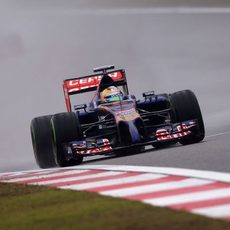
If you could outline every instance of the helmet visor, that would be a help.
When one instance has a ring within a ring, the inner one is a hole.
[[[120,94],[115,94],[111,95],[105,96],[105,102],[112,102],[121,101],[122,99],[122,95]]]

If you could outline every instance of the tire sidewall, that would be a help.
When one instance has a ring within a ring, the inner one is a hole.
[[[56,164],[62,167],[63,167],[75,165],[81,163],[83,158],[82,156],[78,156],[77,159],[68,161],[66,160],[64,151],[63,147],[63,143],[66,143],[72,141],[80,140],[83,136],[80,127],[79,119],[77,114],[73,112],[67,112],[63,113],[56,114],[52,117],[51,122],[52,129],[53,143],[53,148]]]
[[[31,122],[30,128],[31,132],[32,146],[33,146],[34,154],[36,161],[36,162],[40,168],[47,168],[54,167],[57,165],[56,164],[53,153],[52,134],[51,125],[50,127],[50,122],[52,115],[46,115],[48,116],[43,116],[34,118]]]
[[[202,115],[198,101],[194,93],[190,90],[182,90],[184,91],[179,91],[172,94],[170,98],[170,100],[174,113],[174,122],[181,122],[189,120],[197,120],[197,126],[192,129],[192,135],[178,141],[182,144],[190,144],[194,143],[199,142],[204,139],[205,133],[204,125]]]

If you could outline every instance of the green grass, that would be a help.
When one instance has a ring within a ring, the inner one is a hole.
[[[204,217],[183,212],[175,211],[164,208],[157,208],[134,201],[130,201],[101,196],[95,193],[81,192],[65,190],[61,190],[44,187],[30,186],[24,185],[6,184],[0,183],[0,230],[11,229],[72,229],[107,230],[124,229],[137,230],[142,229],[146,230],[155,229],[169,230],[184,229],[188,230],[193,229],[208,229],[206,230],[230,229],[230,223],[220,220],[209,219]]]

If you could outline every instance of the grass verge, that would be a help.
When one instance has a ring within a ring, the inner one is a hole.
[[[134,230],[149,229],[168,229],[173,230],[180,229],[187,230],[194,229],[198,230],[203,229],[215,230],[220,229],[230,229],[230,223],[220,220],[209,219],[204,217],[183,212],[174,211],[169,209],[153,207],[139,202],[101,196],[95,193],[82,192],[66,190],[62,190],[45,187],[22,185],[0,183],[0,230],[11,229],[78,229],[100,230],[104,229],[109,230],[126,230],[130,229]]]

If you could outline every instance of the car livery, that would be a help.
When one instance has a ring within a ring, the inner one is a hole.
[[[124,154],[143,151],[145,146],[150,145],[156,148],[164,147],[177,143],[184,145],[196,143],[202,141],[205,135],[205,131],[201,111],[195,94],[190,90],[184,90],[169,94],[155,94],[153,90],[143,93],[143,98],[138,101],[134,95],[129,94],[125,71],[122,69],[114,70],[114,66],[104,66],[94,69],[95,74],[87,76],[63,80],[63,88],[67,111],[62,113],[34,118],[31,123],[31,133],[34,152],[37,163],[41,168],[45,168],[57,166],[61,167],[75,165],[81,163],[84,157],[88,156],[97,155]],[[103,90],[111,86],[118,87],[122,93],[122,100],[108,103],[102,103],[100,96]],[[71,99],[71,95],[84,93],[90,91],[95,91],[94,97],[88,104],[72,105]]]

